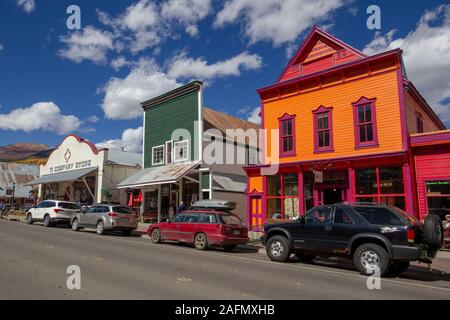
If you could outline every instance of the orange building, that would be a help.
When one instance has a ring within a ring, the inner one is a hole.
[[[266,129],[266,141],[263,147],[264,159],[261,165],[247,167],[248,182],[247,193],[248,208],[247,219],[250,229],[257,230],[271,218],[293,219],[313,206],[331,204],[343,201],[365,201],[382,202],[400,207],[412,214],[419,215],[413,157],[410,141],[411,134],[444,130],[445,126],[407,78],[401,50],[397,49],[374,55],[368,56],[321,30],[314,27],[274,84],[257,90],[261,100],[262,129]],[[275,175],[263,172],[272,165],[280,165]]]

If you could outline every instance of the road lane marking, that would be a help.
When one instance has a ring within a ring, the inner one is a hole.
[[[324,269],[322,266],[316,266],[315,268],[303,266],[298,266],[290,264],[252,258],[242,257],[224,253],[217,253],[209,251],[203,252],[190,248],[186,248],[179,246],[166,245],[162,244],[160,247],[170,248],[171,250],[180,251],[186,253],[215,256],[225,258],[232,258],[236,260],[264,263],[264,264],[300,270],[306,270],[314,272],[325,273],[367,280],[367,277],[357,274],[352,274],[344,272]],[[429,289],[433,289],[443,291],[450,292],[450,288],[431,286],[419,283],[414,283],[397,280],[392,280],[383,278],[382,281],[384,283],[410,286]],[[147,247],[158,247],[158,245],[143,241],[137,241],[129,239],[112,237],[99,237],[99,239],[105,239],[105,241],[113,240],[124,243],[137,244]],[[79,235],[84,234],[88,236],[98,236],[94,233],[86,232],[80,232]],[[61,230],[63,229],[48,229],[52,231]]]

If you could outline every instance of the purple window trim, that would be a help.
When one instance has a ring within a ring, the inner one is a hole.
[[[419,133],[424,133],[424,119],[421,113],[420,112],[416,112],[415,114],[416,120],[416,132]]]
[[[287,157],[296,156],[296,127],[295,120],[296,114],[292,115],[287,113],[285,113],[282,117],[278,118],[279,124],[279,157]],[[292,124],[292,150],[288,151],[284,151],[283,148],[283,126],[282,126],[284,121],[292,121],[291,126]]]
[[[353,108],[354,122],[355,149],[378,147],[379,143],[378,142],[377,125],[375,104],[376,98],[369,99],[363,96],[356,102],[352,103]],[[358,117],[358,107],[367,105],[371,105],[372,127],[373,141],[361,142],[360,141],[359,122]]]
[[[322,105],[320,107],[313,111],[313,117],[314,139],[314,153],[334,152],[333,141],[333,132],[332,117],[332,113],[333,107],[326,107]],[[321,147],[319,146],[318,129],[318,114],[328,113],[328,121],[329,141],[329,145],[327,146]]]

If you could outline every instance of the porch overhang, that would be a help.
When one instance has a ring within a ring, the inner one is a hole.
[[[52,174],[44,175],[40,177],[23,185],[26,186],[38,185],[42,184],[55,183],[69,181],[80,181],[85,176],[98,169],[98,167],[91,167],[82,169],[63,172]]]
[[[184,176],[200,164],[196,161],[195,163],[179,164],[172,164],[144,169],[131,176],[120,183],[116,187],[117,189],[138,188],[143,188],[149,186],[164,184],[176,183]]]

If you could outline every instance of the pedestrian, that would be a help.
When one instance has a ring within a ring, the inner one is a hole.
[[[182,212],[186,210],[187,209],[185,203],[182,201],[180,201],[180,203],[176,211],[177,211],[177,214]]]

